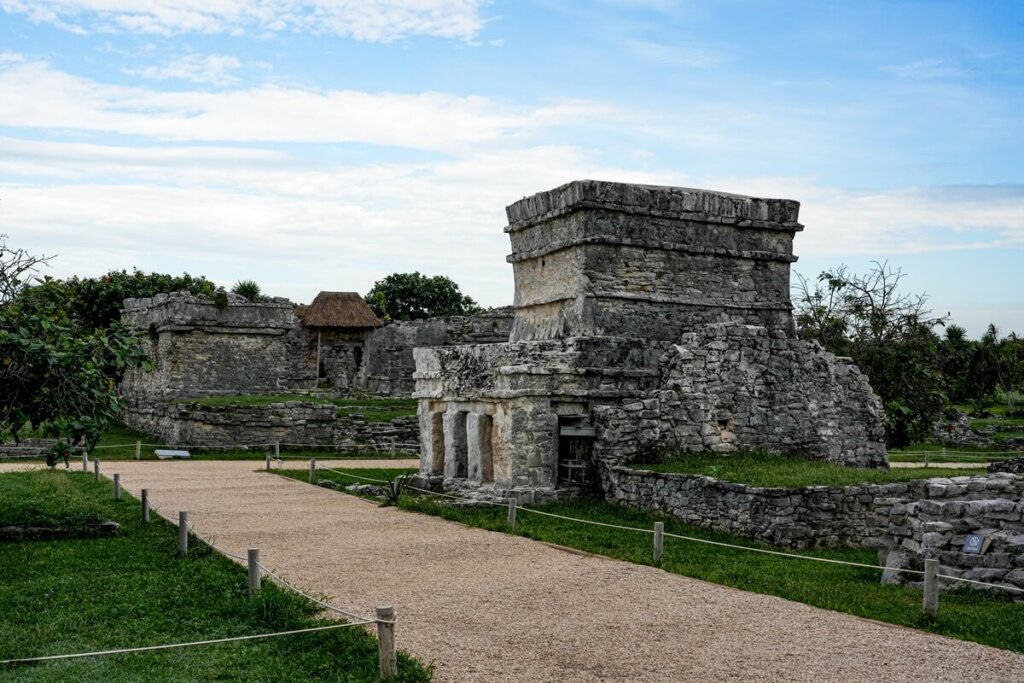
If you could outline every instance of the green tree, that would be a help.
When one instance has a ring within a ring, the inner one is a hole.
[[[33,259],[22,252],[8,249],[5,242],[0,244],[0,289],[13,292],[13,296],[0,299],[0,438],[19,438],[19,431],[27,424],[61,440],[53,453],[66,452],[69,445],[93,446],[121,409],[116,386],[128,369],[149,363],[139,338],[129,332],[116,320],[105,328],[98,328],[76,316],[72,305],[76,294],[66,283],[52,279],[30,282],[35,266],[47,260],[38,258],[27,270],[24,265]]]
[[[866,375],[885,408],[887,444],[891,447],[902,447],[928,437],[934,423],[941,415],[948,402],[940,367],[939,340],[931,328],[945,323],[945,318],[934,318],[926,307],[927,296],[900,293],[899,285],[905,274],[883,262],[874,262],[870,271],[863,276],[849,272],[845,266],[821,273],[814,285],[800,277],[796,293],[795,314],[799,332],[803,338],[816,339],[836,355],[851,356]]]
[[[483,311],[473,299],[461,293],[458,285],[448,277],[438,275],[432,277],[414,273],[394,273],[377,282],[365,297],[367,303],[380,318],[395,320],[416,320],[440,316],[469,315]]]
[[[971,375],[972,360],[977,352],[979,346],[978,342],[970,340],[965,329],[959,325],[951,324],[946,328],[944,337],[939,344],[939,366],[946,389],[947,394],[951,402],[960,403],[972,400],[973,389]]]
[[[180,290],[188,290],[194,294],[213,297],[217,289],[214,283],[202,276],[192,276],[186,273],[179,276],[157,273],[145,273],[135,268],[131,273],[124,270],[109,272],[103,276],[91,278],[72,277],[62,282],[69,295],[68,304],[71,315],[80,320],[83,325],[97,329],[107,328],[111,323],[119,319],[123,301],[128,298],[144,298]]]

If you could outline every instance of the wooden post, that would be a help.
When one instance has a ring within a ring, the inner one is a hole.
[[[380,680],[389,680],[397,675],[397,658],[395,644],[394,625],[395,619],[393,606],[382,606],[376,608],[377,625],[379,650],[379,662]]]
[[[924,452],[924,467],[927,468],[929,467],[929,457],[928,452],[926,449]]]
[[[83,452],[82,457],[82,470],[85,474],[88,472],[89,461],[87,452]]]
[[[653,549],[653,561],[655,565],[659,565],[662,559],[663,553],[663,544],[664,522],[655,522],[654,526]]]
[[[137,440],[135,446],[135,460],[141,460],[141,440]]]
[[[316,460],[311,458],[309,465],[309,484],[315,484],[316,480],[316,474],[315,476],[316,468]]]
[[[100,461],[98,458],[93,461],[94,467],[94,476],[96,481],[99,481],[100,477]]]
[[[510,530],[514,530],[516,521],[516,515],[517,505],[516,498],[511,497],[508,502],[507,524]]]
[[[275,459],[280,461],[280,443],[281,442],[277,441],[274,444],[274,455]]]
[[[187,511],[179,511],[179,552],[183,555],[187,555],[188,549],[188,534]]]
[[[121,501],[121,490],[120,475],[117,473],[113,474],[114,491],[113,493],[115,501]]]
[[[271,467],[271,457],[269,453],[267,453],[266,456],[265,467],[267,471],[270,471]]]
[[[259,548],[250,548],[247,555],[248,569],[249,595],[253,596],[260,592],[261,586],[261,571],[259,565]]]
[[[142,523],[149,523],[150,519],[150,508],[148,496],[148,489],[141,489],[141,491]]]
[[[938,603],[939,595],[938,576],[939,560],[929,558],[924,561],[925,568],[924,578],[923,601],[923,612],[928,618],[935,619],[938,617]]]

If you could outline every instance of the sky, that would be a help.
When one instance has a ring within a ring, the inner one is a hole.
[[[1024,2],[1017,1],[631,0],[0,0],[0,229],[12,246],[55,256],[47,274],[94,276],[115,269],[202,274],[228,287],[242,278],[256,280],[266,293],[308,303],[319,290],[366,291],[390,272],[447,274],[482,305],[509,305],[513,289],[504,207],[523,197],[583,178],[683,186],[799,200],[805,230],[795,238],[796,271],[811,278],[841,264],[862,273],[876,260],[904,270],[906,292],[928,294],[930,306],[978,336],[991,321],[1004,333],[1024,329]]]

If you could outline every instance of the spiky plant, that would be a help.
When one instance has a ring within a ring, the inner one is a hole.
[[[236,283],[232,289],[233,293],[243,297],[251,301],[258,301],[261,297],[261,290],[259,285],[255,281],[249,280],[241,280]]]

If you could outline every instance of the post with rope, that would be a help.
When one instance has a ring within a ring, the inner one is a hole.
[[[137,440],[135,444],[135,460],[141,460],[141,440]]]
[[[261,573],[259,561],[259,548],[249,548],[247,556],[249,591],[250,597],[254,596],[260,592],[261,588]]]
[[[663,539],[664,529],[664,522],[655,522],[654,525],[653,548],[653,563],[656,565],[660,565],[662,559],[664,543]]]
[[[270,471],[271,469],[271,457],[269,453],[269,451],[266,455],[265,462],[265,467],[266,471]]]
[[[510,497],[508,501],[507,526],[510,530],[514,530],[516,521],[517,501],[515,497]]]
[[[279,441],[275,441],[274,446],[274,458],[279,461],[280,461],[280,443]]]
[[[82,457],[82,469],[83,473],[87,473],[89,465],[88,454],[87,452],[83,452]]]
[[[928,617],[933,620],[938,618],[938,608],[939,590],[938,581],[939,559],[929,558],[924,560],[923,613]]]
[[[377,630],[379,649],[379,668],[381,680],[388,680],[397,676],[397,659],[394,630],[395,618],[393,606],[381,606],[376,608]]]
[[[122,496],[121,491],[120,475],[116,472],[113,476],[113,496],[115,501],[120,501]]]
[[[188,549],[188,532],[187,511],[179,511],[179,553],[184,556],[187,555]]]
[[[316,480],[316,459],[311,457],[309,465],[309,484],[315,484]]]
[[[94,466],[94,477],[97,482],[100,478],[100,461],[97,457],[93,462]]]
[[[150,519],[150,507],[148,495],[148,489],[143,488],[141,491],[141,499],[142,521],[144,523],[149,523]]]

